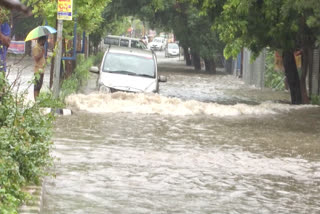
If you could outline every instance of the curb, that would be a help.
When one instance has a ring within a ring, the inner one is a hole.
[[[42,210],[43,202],[43,193],[44,181],[42,178],[41,183],[39,186],[33,186],[35,185],[25,187],[24,190],[26,192],[30,194],[31,195],[31,199],[26,201],[23,205],[22,204],[18,210],[18,213],[21,214],[40,214]]]
[[[69,116],[73,114],[72,110],[68,109],[59,109],[45,108],[41,108],[40,110],[42,114],[46,115],[52,113],[56,115]]]

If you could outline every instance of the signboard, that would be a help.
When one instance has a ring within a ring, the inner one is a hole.
[[[278,53],[280,52],[275,52],[275,70],[280,71],[278,70],[283,71],[284,71],[282,56]],[[301,68],[302,60],[301,53],[300,51],[296,51],[294,54],[295,56],[295,60],[297,68],[299,69]]]
[[[72,20],[72,2],[73,4],[72,0],[58,0],[58,4],[57,19],[60,20]]]
[[[11,40],[10,45],[8,49],[8,53],[19,54],[25,54],[25,42],[23,41],[12,41]]]

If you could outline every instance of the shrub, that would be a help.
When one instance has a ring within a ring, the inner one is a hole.
[[[312,95],[311,98],[311,104],[316,105],[320,105],[320,96],[318,95]]]
[[[0,87],[1,91],[0,100],[0,213],[16,213],[19,205],[25,200],[27,195],[20,189],[27,184],[38,184],[41,177],[46,174],[45,170],[52,162],[49,152],[52,144],[51,139],[52,123],[54,119],[52,115],[41,115],[39,109],[42,103],[30,104],[25,102],[23,94],[16,94],[9,90],[9,87],[4,77],[3,73],[0,73]]]
[[[265,87],[272,88],[278,90],[284,90],[285,88],[284,79],[285,81],[285,76],[284,72],[275,70],[275,65],[274,52],[275,51],[267,50],[266,57],[266,62],[265,81]]]
[[[45,91],[40,93],[38,98],[37,101],[39,107],[57,108],[64,108],[65,106],[64,102],[59,98],[58,99],[54,98],[53,93],[50,91]]]
[[[83,55],[78,55],[77,58],[77,65],[71,76],[67,79],[63,81],[61,88],[61,92],[60,96],[62,100],[69,95],[77,92],[81,86],[82,86],[86,84],[89,77],[90,72],[89,74],[90,67],[99,63],[100,63],[104,53],[100,53],[96,55],[98,56],[92,56],[85,59]]]

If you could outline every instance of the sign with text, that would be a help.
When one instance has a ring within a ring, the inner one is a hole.
[[[73,3],[72,0],[58,0],[58,4],[57,19],[60,20],[72,20],[72,7]]]
[[[11,40],[10,45],[8,49],[8,53],[19,54],[24,54],[25,52],[25,42],[23,41],[12,41]]]

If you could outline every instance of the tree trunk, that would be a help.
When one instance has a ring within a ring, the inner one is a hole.
[[[309,70],[309,76],[308,80],[309,79],[308,83],[309,87],[309,97],[311,97],[312,93],[312,84],[313,68],[313,57],[314,57],[313,53],[314,49],[312,48],[311,48],[308,50],[309,54],[308,52],[309,58],[308,62]]]
[[[227,59],[225,63],[225,70],[227,74],[232,74],[233,70],[232,72],[232,63],[233,61],[231,57]]]
[[[99,49],[98,45],[96,46],[94,46],[94,55],[96,56],[97,55],[99,50],[97,49]]]
[[[52,57],[51,61],[50,72],[50,74],[49,87],[51,90],[53,85],[53,81],[54,69],[55,57]]]
[[[291,103],[294,104],[302,104],[301,90],[300,87],[300,81],[297,68],[293,51],[284,51],[283,54],[283,63],[285,71],[285,73],[289,86],[291,97]]]
[[[214,59],[204,59],[205,64],[205,68],[206,72],[213,73],[211,74],[216,74],[216,65]]]
[[[195,70],[201,70],[201,60],[199,54],[196,53],[192,53],[192,59]]]
[[[53,83],[54,69],[55,57],[53,56],[51,60],[50,75],[49,85],[50,89],[52,89]],[[54,46],[53,51],[55,51],[56,44],[57,40],[57,36],[58,35],[54,34],[53,41]],[[56,25],[56,30],[57,28],[57,23]]]
[[[304,104],[309,104],[309,99],[306,84],[306,78],[308,73],[309,67],[309,48],[303,48],[302,57],[301,61],[302,63],[301,67],[302,71],[300,79],[301,90],[302,102]]]
[[[183,47],[184,53],[184,57],[186,61],[186,65],[189,66],[193,65],[192,64],[190,54],[188,50],[188,47]]]

